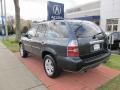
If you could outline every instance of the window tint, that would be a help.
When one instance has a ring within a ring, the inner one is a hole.
[[[43,37],[46,30],[46,25],[44,24],[40,24],[37,31],[36,36],[39,37]]]
[[[38,28],[38,26],[34,26],[27,32],[28,36],[32,37],[35,36],[37,28]]]
[[[46,35],[48,36],[46,37],[55,38],[67,38],[68,36],[68,32],[66,24],[63,22],[57,22],[55,23],[49,23],[49,25],[48,30]]]
[[[101,33],[101,29],[96,25],[94,23],[88,22],[83,22],[81,23],[77,22],[74,22],[70,23],[70,25],[74,31],[77,37],[88,37],[93,36],[99,33]]]

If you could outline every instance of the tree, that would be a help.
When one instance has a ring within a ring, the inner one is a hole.
[[[16,25],[16,41],[19,42],[21,35],[21,33],[20,30],[21,32],[20,27],[20,13],[19,0],[14,0],[15,12]]]
[[[7,19],[7,24],[9,28],[8,31],[9,33],[9,29],[14,30],[15,33],[15,30],[13,29],[14,23],[15,25],[14,17],[12,16],[8,16]]]

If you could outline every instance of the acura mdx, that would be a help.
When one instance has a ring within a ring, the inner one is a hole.
[[[34,24],[30,30],[25,34],[21,36],[21,39],[19,44],[20,46],[20,54],[23,58],[27,57],[29,53],[32,53],[33,54],[41,57],[44,63],[44,69],[48,77],[54,78],[60,75],[61,71],[74,71],[72,72],[79,71],[86,71],[89,69],[94,68],[98,66],[102,63],[105,63],[109,58],[111,54],[108,48],[108,42],[106,34],[95,24],[91,22],[82,20],[53,20],[51,21],[46,21]]]

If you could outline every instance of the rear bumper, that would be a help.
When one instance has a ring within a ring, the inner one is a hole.
[[[93,58],[88,58],[88,60],[83,60],[78,57],[62,57],[58,56],[57,59],[57,63],[59,67],[65,70],[70,71],[83,71],[88,69],[93,68],[97,66],[102,63],[107,62],[105,61],[109,60],[110,55],[111,55],[110,51],[108,52],[107,53],[92,57]],[[86,61],[90,61],[91,62],[86,62]]]

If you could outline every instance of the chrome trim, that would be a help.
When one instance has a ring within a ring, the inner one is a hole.
[[[34,46],[30,46],[37,49],[39,49],[41,48]]]
[[[96,44],[103,43],[105,41],[103,40],[98,40],[96,41],[92,41],[88,42],[92,45],[92,44]]]
[[[32,45],[26,44],[23,45],[27,46],[31,46]]]

